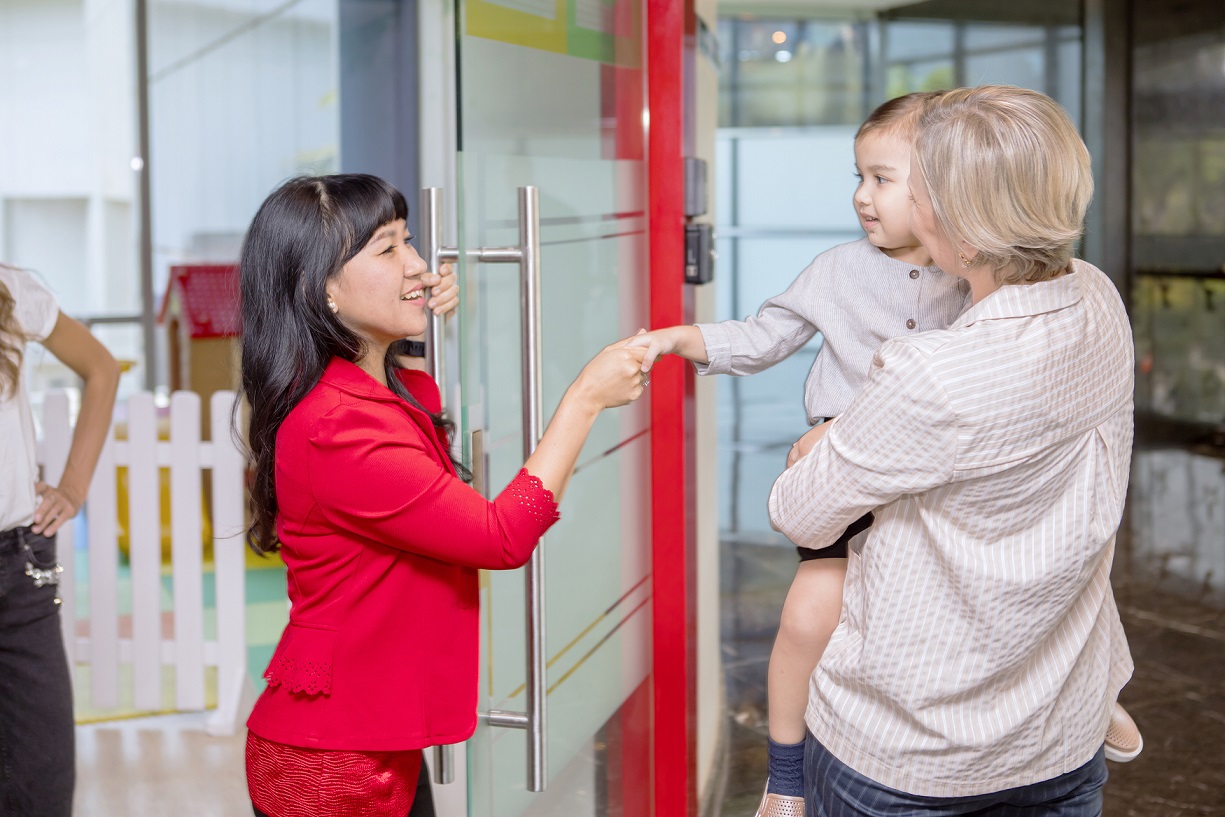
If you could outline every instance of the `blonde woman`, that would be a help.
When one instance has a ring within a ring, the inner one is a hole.
[[[889,341],[877,353],[867,386],[803,457],[777,480],[770,499],[771,519],[795,543],[816,548],[832,542],[849,522],[874,509],[876,524],[848,569],[842,618],[810,683],[805,771],[807,808],[814,817],[850,815],[1001,815],[1028,812],[1071,817],[1100,814],[1105,773],[1102,745],[1117,694],[1133,667],[1108,579],[1128,481],[1132,436],[1132,341],[1128,318],[1116,289],[1101,271],[1071,256],[1093,190],[1088,153],[1064,111],[1045,95],[1017,88],[986,86],[955,91],[928,102],[920,122],[909,182],[914,204],[911,227],[941,268],[967,280],[973,304],[950,328]]]
[[[27,271],[0,264],[0,463],[0,644],[0,813],[40,817],[70,817],[74,779],[72,690],[60,627],[55,535],[80,510],[110,423],[119,374],[116,362],[85,326],[60,313],[54,296]],[[34,425],[21,371],[26,341],[38,341],[84,380],[80,413],[63,477],[56,486],[40,481],[35,462]]]

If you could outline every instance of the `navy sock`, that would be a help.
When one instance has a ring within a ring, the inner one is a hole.
[[[788,796],[800,797],[804,796],[803,785],[803,772],[805,743],[802,741],[795,744],[780,744],[770,739],[768,750],[768,792]]]

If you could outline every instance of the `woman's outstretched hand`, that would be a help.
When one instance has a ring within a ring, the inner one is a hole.
[[[649,373],[641,371],[644,348],[627,348],[622,340],[606,347],[588,362],[576,379],[573,387],[579,395],[585,399],[591,407],[597,410],[625,405],[637,399],[642,395],[644,387],[649,381]]]

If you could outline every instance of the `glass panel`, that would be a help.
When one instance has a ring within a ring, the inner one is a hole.
[[[1225,322],[1221,316],[1225,306],[1225,280],[1190,276],[1141,275],[1133,286],[1132,311],[1137,361],[1136,410],[1187,421],[1217,425],[1225,423]]]
[[[775,133],[768,132],[743,134],[737,140],[737,224],[743,226],[749,225],[776,228],[812,228],[815,224],[825,229],[858,231],[858,223],[851,201],[855,189],[853,139],[857,126],[831,126]]]
[[[1038,26],[1024,26],[977,24],[965,25],[964,36],[964,46],[972,50],[985,49],[1002,50],[1016,46],[1042,44],[1046,30]]]
[[[910,92],[944,90],[956,85],[954,62],[950,59],[909,63],[889,64],[886,70],[886,97],[890,99]]]
[[[458,210],[460,249],[512,245],[518,242],[517,187],[534,184],[540,191],[543,407],[546,421],[572,379],[596,350],[646,325],[647,255],[640,0],[537,7],[470,0],[462,5],[458,61],[460,130]],[[644,403],[603,414],[592,431],[566,494],[561,519],[544,540],[548,726],[548,791],[527,794],[526,733],[480,726],[469,746],[469,808],[472,815],[622,814],[627,798],[649,796],[649,737],[650,551],[648,406]],[[490,496],[501,490],[522,465],[519,275],[516,265],[461,264],[462,427],[469,459],[473,456],[472,433],[480,430]],[[525,710],[525,635],[523,570],[483,576],[482,709]]]
[[[965,75],[971,84],[1005,84],[1042,90],[1044,86],[1045,53],[1041,47],[1031,47],[971,56],[967,56],[965,63]]]
[[[1220,547],[1225,538],[1225,520],[1220,510],[1225,504],[1225,487],[1219,459],[1176,449],[1139,449],[1132,463],[1129,517],[1131,532],[1129,567],[1148,581],[1173,595],[1201,601],[1207,614],[1213,615],[1225,601],[1225,548]]]
[[[722,90],[720,123],[725,126],[749,127],[833,124],[857,121],[862,116],[870,77],[865,73],[866,27],[848,22],[798,19],[794,20],[724,20],[720,25],[724,59],[720,80]]]
[[[908,61],[923,61],[951,54],[953,49],[953,24],[944,21],[932,23],[914,22],[891,22],[888,26],[887,47],[884,56],[886,60],[895,62]]]
[[[1053,92],[1053,96],[1063,106],[1079,129],[1081,125],[1082,107],[1082,86],[1079,69],[1082,59],[1082,46],[1079,34],[1073,39],[1062,39],[1056,48],[1057,68],[1056,87]]]

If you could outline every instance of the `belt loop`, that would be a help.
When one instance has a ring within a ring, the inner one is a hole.
[[[27,529],[26,525],[16,528],[18,551],[24,549],[25,545],[25,532]]]

